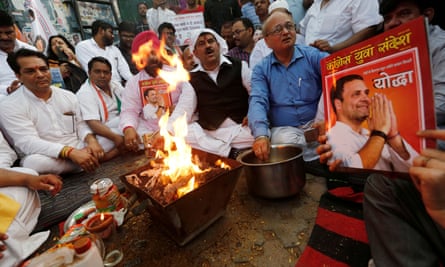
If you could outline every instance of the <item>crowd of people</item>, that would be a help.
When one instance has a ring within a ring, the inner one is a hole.
[[[137,6],[138,19],[136,23],[124,21],[118,25],[119,43],[114,45],[113,26],[99,18],[91,25],[92,37],[73,45],[61,34],[50,36],[45,54],[17,39],[15,21],[7,11],[0,10],[0,199],[11,204],[7,219],[0,229],[0,266],[14,266],[27,257],[48,237],[47,232],[32,234],[40,208],[37,190],[47,190],[54,194],[61,190],[63,174],[82,171],[94,172],[103,162],[123,154],[144,149],[143,135],[149,135],[153,147],[162,148],[162,138],[159,134],[158,118],[169,110],[168,130],[173,133],[173,121],[185,115],[188,125],[186,140],[192,147],[225,157],[236,158],[243,151],[251,148],[258,159],[267,161],[272,144],[293,143],[303,147],[306,171],[322,176],[327,170],[320,165],[329,163],[331,172],[338,166],[365,167],[409,172],[413,181],[392,180],[381,175],[370,176],[365,187],[365,218],[374,263],[378,266],[434,266],[445,261],[445,200],[441,193],[445,188],[445,158],[443,150],[414,151],[399,133],[390,102],[381,94],[371,98],[361,75],[339,77],[330,99],[339,120],[330,135],[320,135],[319,143],[305,138],[305,129],[321,128],[324,123],[315,119],[322,93],[321,60],[328,55],[421,16],[429,21],[429,36],[437,127],[444,128],[445,108],[445,30],[431,23],[440,22],[439,4],[428,0],[365,0],[347,1],[325,0],[304,1],[268,0],[227,1],[207,0],[200,6],[196,0],[187,0],[183,10],[170,9],[167,1],[153,0],[153,7],[141,2]],[[201,29],[193,30],[187,44],[177,44],[173,16],[193,12],[202,12],[205,23]],[[180,57],[191,79],[177,83],[173,91],[167,91],[168,82],[159,76],[159,71],[172,72],[177,68],[164,59],[164,55]],[[421,131],[419,137],[445,140],[445,130]],[[365,120],[371,120],[369,132],[361,126]],[[32,241],[34,247],[25,249],[26,240]],[[148,45],[150,53],[140,54]],[[341,148],[336,155],[332,147]],[[357,108],[361,103],[367,109]]]

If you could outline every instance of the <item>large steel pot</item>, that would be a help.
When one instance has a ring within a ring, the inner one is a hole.
[[[303,149],[297,146],[290,144],[284,144],[280,145],[272,145],[268,161],[262,161],[257,158],[252,150],[248,150],[243,153],[236,159],[246,167],[244,167],[248,189],[251,194],[262,197],[269,198],[280,198],[292,196],[298,194],[304,186],[306,181],[304,167],[303,156]]]

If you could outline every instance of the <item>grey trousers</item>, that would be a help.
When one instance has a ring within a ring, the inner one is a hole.
[[[445,229],[433,221],[426,211],[422,202],[420,194],[411,181],[395,179],[391,179],[381,175],[374,174],[369,177],[365,186],[364,209],[364,215],[371,252],[374,262],[377,267],[406,266],[418,267],[427,266],[439,266],[439,262],[445,263]]]

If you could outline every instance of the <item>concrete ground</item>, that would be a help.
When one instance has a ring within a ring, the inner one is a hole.
[[[130,267],[135,266],[279,266],[294,266],[306,245],[314,225],[320,195],[326,191],[325,179],[308,175],[306,185],[299,196],[281,200],[267,200],[254,197],[248,193],[245,180],[242,174],[233,193],[224,216],[189,243],[182,247],[177,245],[156,223],[152,221],[147,211],[135,216],[130,213],[128,219],[119,230],[113,241],[106,241],[109,252],[114,248],[120,248],[124,254],[124,258],[118,266]]]
[[[326,190],[325,178],[308,175],[306,184],[301,193],[297,196],[279,200],[270,200],[258,198],[249,194],[243,172],[242,172],[226,209],[226,214],[184,246],[177,245],[165,232],[158,223],[152,220],[147,210],[137,201],[130,209],[124,222],[110,240],[105,240],[106,253],[116,249],[123,251],[123,259],[117,266],[121,267],[150,266],[200,266],[204,267],[217,266],[294,266],[306,245],[314,225],[318,204],[320,197]],[[92,181],[98,178],[109,177],[117,182],[120,176],[143,165],[145,161],[141,155],[127,159],[118,159],[106,163],[94,175],[82,174]],[[40,254],[58,241],[58,231],[53,231],[51,239],[39,250]]]

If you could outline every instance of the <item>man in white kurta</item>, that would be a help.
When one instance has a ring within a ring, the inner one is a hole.
[[[45,175],[39,176],[34,170],[18,167],[10,168],[17,158],[17,156],[6,141],[0,131],[0,216],[1,220],[0,229],[0,233],[7,233],[8,239],[4,242],[8,245],[1,260],[0,258],[0,266],[9,267],[17,266],[23,260],[31,255],[48,238],[50,231],[41,232],[30,235],[37,223],[37,220],[41,209],[40,202],[37,192],[32,189],[46,189],[43,186],[50,186],[46,188],[53,188],[53,193],[59,191],[62,183],[56,175]],[[42,182],[41,186],[31,189],[31,180]]]
[[[159,0],[154,0],[153,3],[153,7],[147,10],[146,14],[147,20],[147,22],[151,30],[158,32],[158,26],[164,22],[168,22],[173,23],[176,13],[166,7],[167,1]]]
[[[106,22],[98,21],[94,21],[92,28],[93,37],[78,43],[75,48],[76,55],[84,70],[88,72],[88,63],[93,57],[100,56],[107,58],[112,66],[112,79],[119,82],[123,80],[127,81],[133,76],[128,65],[128,64],[120,51],[113,43],[114,38],[112,26]]]
[[[120,116],[120,128],[124,135],[125,146],[128,150],[135,151],[143,148],[142,141],[142,136],[145,134],[151,135],[159,129],[158,122],[159,118],[144,118],[144,114],[143,109],[147,102],[144,96],[145,92],[153,88],[160,91],[164,91],[168,86],[167,82],[158,75],[158,71],[161,69],[166,72],[172,72],[176,68],[163,64],[158,54],[160,47],[160,42],[156,33],[151,31],[144,31],[138,34],[133,41],[132,48],[132,53],[138,53],[141,47],[147,44],[151,44],[151,49],[149,53],[140,59],[145,63],[139,65],[140,72],[133,77],[127,82],[122,98],[122,110]],[[169,100],[170,108],[176,105],[180,94],[184,87],[191,85],[186,82],[179,82],[172,91],[168,93],[164,93],[165,99]],[[164,105],[168,104],[164,102]]]
[[[39,173],[60,173],[84,170],[93,172],[99,165],[99,160],[103,155],[103,151],[86,123],[82,118],[77,98],[74,94],[69,91],[50,86],[51,76],[47,59],[42,53],[34,51],[23,49],[12,55],[12,60],[15,66],[13,68],[18,78],[23,84],[15,93],[7,96],[0,106],[0,123],[3,131],[9,139],[21,158],[21,166],[35,170]]]
[[[312,45],[323,51],[331,53],[339,50],[366,39],[375,34],[374,26],[378,25],[383,20],[379,13],[379,5],[378,0],[315,0],[299,24],[299,31],[304,37],[307,45]]]
[[[78,98],[83,120],[85,120],[95,134],[99,143],[106,153],[115,148],[117,148],[123,144],[123,135],[119,128],[121,102],[123,89],[120,83],[111,80],[111,66],[107,59],[103,57],[94,57],[89,64],[89,77],[76,94]]]
[[[2,18],[0,21],[0,31],[1,35],[0,44],[0,99],[4,96],[12,92],[20,85],[13,71],[9,66],[7,62],[7,58],[9,53],[17,51],[21,48],[25,48],[29,49],[36,50],[36,48],[23,42],[16,39],[16,34],[14,26],[14,22],[12,18],[6,11],[0,10],[0,15]]]

